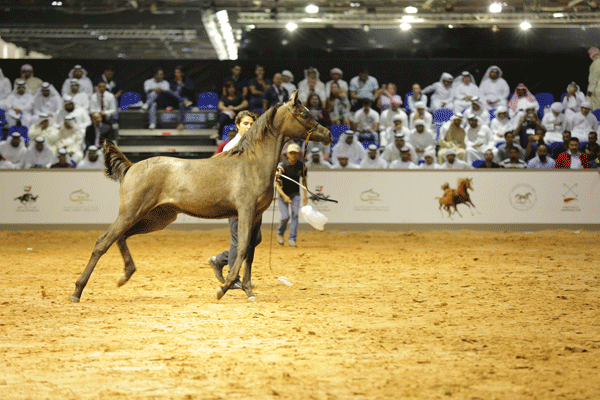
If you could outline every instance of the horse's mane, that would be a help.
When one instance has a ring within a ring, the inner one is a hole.
[[[236,145],[231,149],[229,151],[220,153],[213,156],[213,157],[224,156],[231,156],[237,154],[241,154],[251,149],[255,143],[260,141],[270,135],[274,135],[275,133],[273,122],[277,110],[282,103],[279,103],[270,108],[255,121]]]

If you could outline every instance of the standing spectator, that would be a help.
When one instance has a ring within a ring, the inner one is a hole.
[[[295,90],[297,89],[294,83],[293,84],[294,79],[294,75],[289,70],[285,70],[281,72],[282,76],[282,85],[288,92],[288,94],[290,94]]]
[[[263,102],[263,110],[266,111],[272,106],[278,103],[282,103],[288,101],[290,93],[282,86],[283,76],[279,73],[275,73],[273,77],[273,84],[266,89],[264,93]]]
[[[48,168],[57,161],[56,155],[50,146],[43,137],[39,136],[34,141],[34,145],[29,148],[25,154],[23,162],[23,169],[38,168]]]
[[[6,99],[11,92],[12,90],[11,84],[9,79],[4,76],[2,69],[0,69],[0,105]]]
[[[284,245],[284,235],[290,216],[290,206],[291,208],[291,222],[289,238],[288,239],[290,247],[296,247],[298,219],[298,215],[300,207],[300,189],[299,185],[286,179],[279,178],[276,182],[276,189],[280,196],[279,201],[279,208],[281,213],[281,217],[277,232],[277,241],[279,245]],[[287,151],[287,160],[282,163],[278,166],[278,172],[300,183],[305,187],[307,186],[307,170],[305,165],[300,159],[300,147],[296,144],[289,144]],[[307,192],[304,188],[302,202],[303,206],[307,205]]]
[[[563,111],[566,117],[569,117],[571,114],[576,113],[580,110],[582,103],[586,100],[584,95],[581,91],[579,87],[575,82],[571,82],[567,87],[566,94],[562,101]]]
[[[444,72],[441,76],[439,81],[432,84],[423,89],[421,93],[428,95],[432,92],[430,106],[433,111],[444,108],[446,109],[453,110],[454,108],[452,88],[452,84],[454,79],[451,74]]]
[[[513,131],[512,122],[508,117],[508,107],[501,105],[496,109],[495,116],[490,123],[490,128],[492,131],[494,137],[494,141],[496,144],[504,140],[504,133],[509,130]]]
[[[67,116],[64,120],[63,124],[59,129],[59,137],[56,143],[56,147],[59,149],[65,148],[70,156],[75,162],[79,162],[83,158],[84,130],[79,126],[75,117],[73,116]]]
[[[518,150],[520,159],[525,159],[525,150],[518,144],[514,142],[514,133],[511,131],[507,131],[504,136],[505,136],[506,143],[502,145],[498,148],[497,155],[497,160],[502,161],[509,158],[510,154],[510,149],[515,148]]]
[[[399,103],[399,105],[402,105],[402,100],[401,96],[397,92],[397,85],[393,83],[384,84],[381,90],[381,93],[378,99],[377,105],[380,111],[382,112],[391,108],[394,102]]]
[[[359,165],[360,169],[388,169],[388,164],[384,159],[380,157],[377,145],[373,144],[370,144],[367,149],[367,157],[363,159]]]
[[[305,106],[307,103],[308,97],[313,94],[317,94],[324,103],[327,98],[325,90],[325,85],[320,79],[319,73],[317,69],[313,67],[308,67],[310,68],[304,70],[305,79],[299,82],[298,87],[298,97],[302,102]]]
[[[600,108],[600,60],[600,51],[597,47],[593,47],[588,50],[589,57],[593,60],[589,68],[588,84],[587,93],[587,100],[593,105],[593,109],[597,109]]]
[[[28,135],[30,140],[35,140],[38,136],[44,137],[47,142],[52,148],[56,153],[56,143],[58,139],[59,135],[58,129],[54,125],[52,122],[53,120],[48,113],[41,113],[38,117],[38,122],[32,126],[29,130]]]
[[[440,169],[455,170],[465,170],[472,169],[471,165],[461,160],[456,158],[456,150],[452,148],[448,148],[445,153],[446,161],[442,164]]]
[[[70,162],[68,154],[65,148],[60,148],[56,154],[58,158],[58,162],[55,163],[50,166],[51,169],[71,169],[75,168],[73,164]]]
[[[409,122],[409,129],[414,129],[414,121],[418,120],[422,120],[428,128],[432,128],[433,119],[432,114],[426,111],[426,103],[422,101],[418,101],[415,103],[413,103],[413,108],[410,108],[413,110],[410,115]]]
[[[337,158],[332,167],[334,169],[358,169],[360,168],[358,164],[356,164],[349,162],[349,158],[347,154],[343,153],[340,153],[337,157]]]
[[[332,124],[329,113],[323,106],[320,97],[316,93],[312,93],[308,98],[306,107],[317,121],[318,123],[327,128],[330,129]]]
[[[21,168],[24,162],[25,155],[27,151],[27,148],[23,139],[18,132],[13,132],[10,137],[6,140],[0,142],[0,154],[7,160],[19,168]]]
[[[363,67],[359,75],[352,78],[349,83],[350,100],[352,108],[355,111],[362,107],[361,100],[366,98],[372,101],[375,99],[379,89],[379,84],[376,78],[369,75],[369,71],[367,67]]]
[[[241,94],[246,99],[248,92],[248,81],[241,76],[242,72],[242,66],[238,64],[234,64],[231,69],[232,75],[228,77],[223,80],[222,91],[222,96],[227,96],[227,90],[226,85],[227,87],[228,82],[233,82],[236,88],[237,92]]]
[[[347,97],[348,93],[348,83],[342,79],[343,73],[341,69],[336,67],[330,70],[330,74],[331,80],[325,84],[325,94],[328,99],[331,93],[331,84],[336,83],[343,95]]]
[[[144,90],[146,94],[146,102],[142,105],[142,110],[149,110],[149,129],[155,129],[157,120],[157,108],[164,108],[164,107],[168,100],[167,95],[170,89],[170,84],[164,78],[164,71],[158,68],[155,72],[154,77],[149,79],[144,82]]]
[[[122,89],[119,81],[115,76],[115,72],[113,66],[109,66],[105,68],[105,69],[102,75],[95,80],[94,85],[98,86],[100,82],[104,82],[106,85],[106,90],[112,94],[118,101],[122,93]]]
[[[38,89],[43,83],[41,79],[34,76],[34,72],[33,67],[29,64],[24,64],[21,68],[21,77],[15,80],[15,84],[20,79],[25,81],[28,89],[32,95],[35,95]]]
[[[96,91],[91,98],[90,109],[90,113],[99,113],[104,121],[109,124],[116,123],[118,114],[117,113],[117,103],[116,99],[112,93],[108,91],[105,82],[99,82],[97,86]]]
[[[361,161],[366,155],[365,150],[359,141],[355,140],[355,134],[353,130],[348,130],[341,135],[337,143],[332,150],[332,159],[335,160],[337,159],[339,154],[345,154],[348,158],[350,163],[358,165]]]
[[[403,146],[400,150],[400,158],[393,161],[389,164],[389,169],[418,169],[417,165],[411,161],[410,150],[407,146]]]
[[[350,103],[345,93],[341,91],[341,89],[337,82],[332,82],[330,86],[330,94],[326,102],[326,106],[333,124],[344,124],[348,126],[352,125],[352,116]]]
[[[398,133],[403,133],[404,137],[408,138],[410,134],[410,130],[405,126],[403,122],[406,118],[399,114],[395,114],[393,118],[393,125],[389,127],[384,131],[380,132],[380,147],[384,148],[395,140],[395,135]],[[392,109],[384,111],[384,113],[391,110]]]
[[[443,164],[447,160],[446,153],[449,149],[454,150],[454,156],[462,160],[466,159],[466,132],[462,127],[462,119],[460,114],[456,114],[451,117],[451,119],[440,127],[438,158],[440,164]]]
[[[79,107],[76,107],[73,101],[72,97],[67,95],[63,99],[63,107],[58,113],[55,121],[59,126],[63,125],[66,118],[71,116],[75,118],[78,126],[84,130],[91,124],[91,120],[89,115],[86,111]]]
[[[250,80],[248,85],[249,97],[249,110],[254,111],[260,109],[263,105],[263,99],[265,90],[271,85],[270,80],[264,78],[265,72],[263,66],[257,65],[255,69],[255,77]]]
[[[87,93],[80,90],[79,80],[75,79],[71,79],[70,87],[70,91],[67,95],[71,96],[76,107],[80,107],[87,112],[89,112],[89,108],[90,106],[89,102],[90,98]]]
[[[563,108],[562,104],[558,102],[554,102],[550,108],[550,112],[546,111],[542,120],[542,124],[546,129],[546,135],[545,137],[546,143],[550,143],[559,142],[562,140],[562,133],[565,128],[566,124],[566,120],[565,116],[562,112]]]
[[[479,125],[479,119],[473,114],[467,114],[468,124],[466,131],[466,143],[467,163],[471,164],[476,160],[480,160],[484,158],[484,152],[489,149],[493,151],[497,150],[495,147],[491,130],[487,125]]]
[[[77,169],[104,169],[104,162],[103,158],[100,153],[98,147],[93,145],[88,147],[85,154],[84,158],[81,162],[77,164]]]
[[[391,163],[396,160],[400,158],[400,150],[405,147],[409,149],[410,156],[409,160],[417,160],[417,156],[416,152],[414,148],[411,144],[406,142],[404,134],[400,133],[395,133],[395,141],[387,145],[384,150],[382,154],[382,158],[386,161],[391,169]]]
[[[598,143],[598,133],[593,131],[588,133],[588,143],[584,146],[582,151],[586,154],[589,160],[593,160],[597,159],[600,154],[600,146]]]
[[[539,110],[539,104],[535,97],[523,83],[521,83],[516,87],[515,91],[508,104],[509,111],[509,115],[512,119],[519,110],[527,108],[524,104],[528,104],[533,103],[535,108],[536,114]]]
[[[527,163],[527,169],[555,169],[555,161],[549,157],[548,153],[548,149],[546,145],[539,145],[537,151],[537,155],[533,158]]]
[[[81,91],[87,94],[89,100],[93,93],[93,85],[85,69],[83,69],[81,65],[75,65],[73,69],[69,72],[68,77],[64,82],[61,91],[64,97],[71,92],[71,80],[76,78],[79,82]]]
[[[394,121],[397,115],[401,120],[402,126],[408,128],[409,126],[407,113],[399,107],[402,105],[402,100],[397,98],[392,98],[391,103],[391,107],[383,111],[380,116],[380,121],[379,128],[381,133],[391,127],[394,127]]]
[[[416,152],[417,158],[413,160],[415,163],[419,160],[424,160],[425,152],[429,150],[435,150],[436,144],[435,137],[429,128],[428,128],[423,120],[418,119],[414,121],[415,128],[410,131],[410,135],[407,141],[412,145]]]
[[[529,137],[529,141],[527,146],[525,150],[525,161],[528,161],[536,156],[539,146],[545,145],[545,131],[541,129],[536,129],[535,134]]]
[[[432,170],[441,169],[441,167],[435,160],[436,156],[435,154],[435,150],[427,150],[426,152],[425,150],[424,158],[425,162],[418,165],[418,168],[421,169],[428,170]]]
[[[27,87],[24,80],[17,80],[15,88],[5,101],[5,104],[7,108],[6,119],[9,125],[23,125],[29,127],[31,123],[34,99],[32,95],[27,92]]]
[[[407,107],[409,111],[414,112],[417,108],[417,103],[421,102],[424,105],[423,108],[426,108],[428,99],[427,95],[423,94],[420,86],[417,82],[412,85],[412,91],[413,95],[408,97],[408,102]]]
[[[540,129],[545,131],[546,129],[541,123],[535,108],[535,104],[526,101],[521,103],[524,108],[525,106],[525,112],[516,114],[516,118],[518,118],[518,122],[516,125],[514,132],[515,138],[519,137],[519,143],[522,148],[526,148],[529,141],[529,136],[535,133],[535,130]]]
[[[512,169],[522,169],[526,168],[526,164],[520,157],[520,153],[516,147],[512,147],[509,151],[509,158],[506,159],[500,162],[500,166],[503,168]]]
[[[555,169],[589,169],[590,167],[588,158],[586,154],[579,151],[579,139],[576,137],[572,137],[569,142],[568,150],[562,153],[556,158],[555,165]]]
[[[313,147],[310,151],[311,159],[305,164],[309,170],[328,170],[333,169],[331,165],[323,159],[323,156],[319,147]]]
[[[43,113],[48,113],[52,118],[56,117],[61,108],[63,103],[60,95],[53,85],[47,82],[45,82],[41,85],[41,89],[36,93],[34,97],[33,110],[33,115],[39,115]]]
[[[479,96],[479,89],[475,82],[474,77],[467,71],[463,71],[461,75],[461,79],[453,81],[453,92],[452,96],[454,105],[454,113],[457,114],[462,112],[471,105],[471,99],[476,96]]]
[[[222,137],[224,128],[227,125],[233,124],[239,112],[248,108],[248,101],[238,92],[234,83],[230,81],[226,83],[226,95],[221,98],[218,104],[218,109],[220,113],[218,120],[219,137]]]
[[[499,67],[494,65],[494,66],[489,67],[483,77],[479,87],[480,95],[487,109],[495,109],[501,106],[506,106],[508,97],[510,93],[510,89],[506,81],[502,78],[503,72]]]
[[[563,138],[562,142],[559,146],[555,146],[552,155],[552,159],[556,160],[560,154],[568,150],[569,148],[569,143],[571,139],[571,132],[569,131],[563,131],[562,134],[562,138]]]
[[[92,114],[92,124],[88,126],[85,130],[85,145],[86,149],[93,145],[94,146],[99,147],[102,143],[104,139],[116,140],[116,135],[111,125],[103,122],[102,115],[97,112]]]
[[[480,169],[487,168],[485,169],[494,168],[500,168],[500,165],[493,161],[493,160],[495,156],[492,150],[490,149],[489,149],[485,151],[484,156],[484,162],[480,164],[477,168],[482,168]]]
[[[576,138],[580,141],[584,141],[588,139],[588,133],[591,131],[596,131],[599,126],[598,122],[595,116],[591,111],[592,106],[590,102],[584,101],[581,105],[580,111],[572,114],[566,118],[566,129],[571,132],[571,136]]]
[[[370,107],[372,103],[370,99],[366,98],[362,100],[363,107],[355,112],[353,120],[354,122],[354,128],[359,134],[358,140],[362,141],[365,140],[379,141],[378,133],[379,123],[379,114]]]

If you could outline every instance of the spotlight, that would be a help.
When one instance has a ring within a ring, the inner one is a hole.
[[[564,17],[564,14],[562,13],[554,13],[553,16],[555,18],[560,18]]]
[[[520,28],[525,31],[530,29],[532,26],[528,21],[524,21],[520,24]]]
[[[319,9],[319,7],[315,5],[311,4],[308,4],[305,9],[306,13],[313,14],[318,13]]]
[[[365,32],[369,32],[370,30],[370,26],[368,24],[364,24],[362,27],[363,31]]]
[[[455,27],[451,24],[449,24],[448,27],[450,29],[454,28]]]
[[[286,39],[283,39],[281,42],[281,44],[285,46],[286,45],[290,42]]]
[[[490,4],[489,8],[489,12],[492,13],[500,13],[502,10],[502,4],[498,2],[493,2],[495,3]]]
[[[286,25],[286,29],[291,32],[297,29],[298,27],[298,25],[296,23],[292,22],[288,22]]]
[[[408,23],[404,22],[400,24],[400,28],[402,31],[406,31],[411,29],[412,26]]]
[[[418,12],[418,9],[416,7],[412,6],[409,6],[405,8],[405,12],[410,14],[414,14]]]
[[[499,29],[497,25],[493,25],[491,29],[494,33],[499,31]]]

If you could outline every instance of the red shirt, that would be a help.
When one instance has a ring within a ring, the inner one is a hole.
[[[214,154],[217,154],[223,152],[223,150],[226,145],[230,140],[225,140],[227,141],[224,141],[219,145]]]
[[[568,151],[559,154],[555,162],[555,169],[570,169],[571,165],[571,156]],[[589,169],[590,167],[587,155],[580,151],[580,159],[583,169]]]

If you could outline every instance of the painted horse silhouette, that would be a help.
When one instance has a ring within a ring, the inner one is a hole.
[[[466,204],[472,216],[474,214],[471,207],[480,214],[480,213],[472,202],[468,190],[474,190],[472,186],[471,187],[472,178],[459,178],[458,181],[457,189],[452,189],[448,183],[444,183],[441,187],[444,192],[443,197],[436,197],[439,201],[439,209],[442,214],[442,218],[444,215],[442,208],[443,208],[448,212],[448,216],[452,219],[453,208],[455,213],[459,213],[457,214],[462,217],[457,208],[457,204]]]

